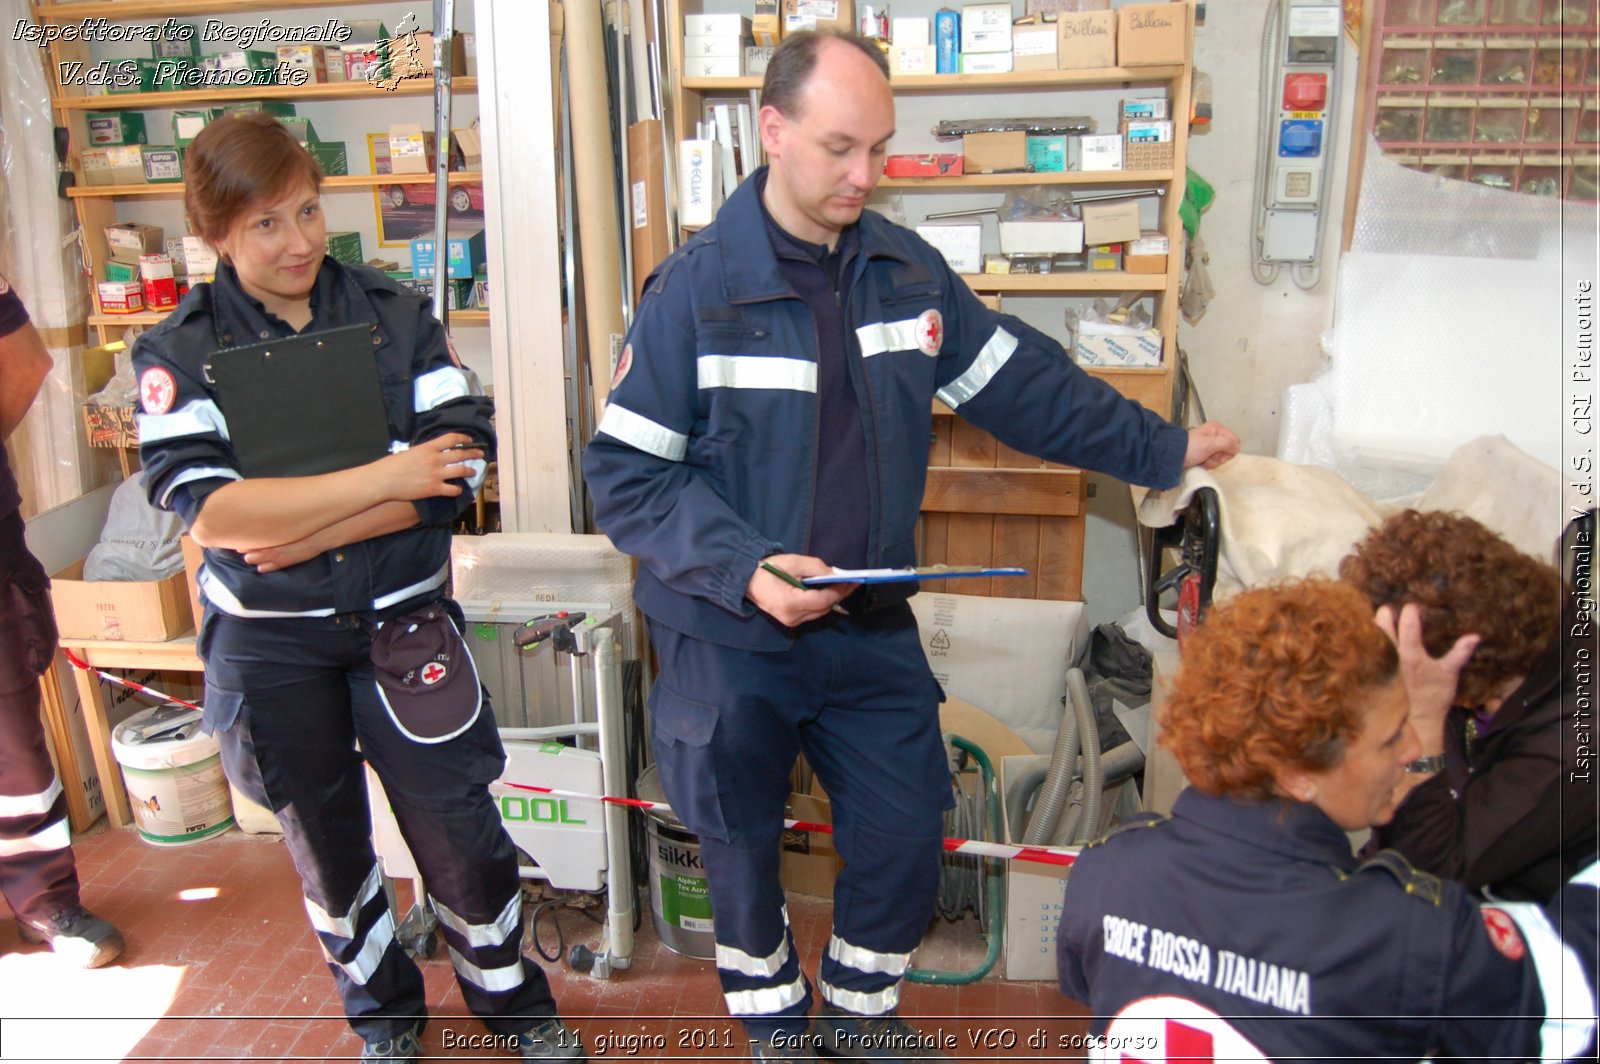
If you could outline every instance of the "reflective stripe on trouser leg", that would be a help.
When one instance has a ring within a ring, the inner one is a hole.
[[[39,688],[36,683],[18,691],[0,693],[0,747],[7,755],[0,759],[0,894],[17,917],[37,920],[79,903],[79,890],[68,823],[66,795],[52,768],[39,711]]]
[[[769,1039],[775,1031],[803,1032],[811,1003],[811,987],[802,972],[777,874],[778,854],[777,840],[770,837],[752,847],[737,847],[702,837],[700,859],[706,871],[717,943],[716,960],[719,980],[730,1014],[744,1022],[753,1036]]]

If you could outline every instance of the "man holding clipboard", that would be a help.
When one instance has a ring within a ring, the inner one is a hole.
[[[140,338],[132,355],[139,375],[141,454],[151,501],[182,515],[206,555],[199,579],[205,608],[197,643],[205,668],[205,726],[217,732],[229,780],[276,815],[302,879],[306,908],[366,1060],[414,1061],[421,1050],[427,1003],[421,974],[398,940],[371,843],[363,760],[380,779],[438,916],[465,1003],[490,1029],[497,1045],[524,1059],[583,1059],[581,1040],[559,1020],[545,973],[521,952],[522,914],[517,858],[486,788],[503,770],[505,751],[461,634],[460,608],[445,596],[452,520],[473,501],[494,448],[490,403],[457,361],[426,300],[366,266],[346,266],[326,257],[318,165],[270,114],[248,113],[216,118],[196,137],[187,155],[185,201],[191,227],[220,252],[216,279],[195,286],[175,312]]]
[[[1185,466],[1220,464],[1239,449],[1235,434],[1211,423],[1186,434],[1074,367],[1058,344],[1018,321],[989,312],[925,241],[863,209],[879,178],[895,119],[886,63],[874,45],[853,36],[803,32],[786,35],[767,67],[758,127],[770,164],[741,184],[714,221],[653,271],[645,289],[602,421],[583,461],[598,527],[640,562],[634,598],[648,619],[661,670],[651,700],[654,747],[668,802],[699,838],[714,910],[718,972],[729,1012],[743,1021],[758,1060],[810,1060],[820,1053],[880,1060],[943,1058],[896,1013],[899,981],[934,911],[944,810],[952,801],[936,712],[943,696],[928,667],[908,603],[915,582],[809,583],[840,569],[901,569],[915,563],[915,530],[927,466],[934,396],[1014,448],[1153,486],[1172,486]],[[799,965],[778,879],[778,844],[790,771],[803,751],[833,801],[837,844],[847,863],[835,886],[833,935],[817,975],[824,1005],[811,1025],[812,985]]]

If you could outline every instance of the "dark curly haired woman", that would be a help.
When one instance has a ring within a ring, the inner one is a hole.
[[[1411,764],[1395,818],[1376,833],[1377,844],[1400,851],[1417,867],[1504,899],[1548,900],[1573,873],[1593,860],[1596,850],[1596,805],[1592,783],[1573,783],[1579,746],[1568,725],[1583,689],[1570,672],[1581,659],[1561,653],[1564,594],[1557,569],[1523,553],[1474,519],[1455,514],[1409,510],[1393,516],[1364,539],[1341,565],[1340,576],[1364,593],[1374,607],[1415,607],[1422,643],[1432,655],[1477,639],[1453,697],[1412,697],[1411,722],[1421,740],[1423,757]]]

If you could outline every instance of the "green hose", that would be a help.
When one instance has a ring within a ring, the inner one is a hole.
[[[976,968],[967,972],[953,972],[912,968],[906,971],[904,978],[910,982],[939,985],[966,985],[982,979],[994,966],[999,957],[1003,936],[1004,905],[1003,888],[1003,862],[994,858],[985,858],[988,887],[987,907],[989,932],[986,955]],[[1001,816],[998,788],[992,764],[982,748],[959,736],[951,735],[950,744],[973,756],[980,766],[986,798],[990,834],[995,841],[1002,841]]]

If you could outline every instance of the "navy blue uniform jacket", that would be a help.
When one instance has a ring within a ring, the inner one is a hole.
[[[597,524],[622,551],[641,559],[634,599],[647,616],[680,632],[721,645],[768,651],[787,648],[791,634],[756,610],[744,593],[761,557],[807,550],[814,497],[818,430],[816,334],[807,306],[781,275],[755,189],[762,182],[746,180],[710,225],[660,264],[648,280],[606,411],[583,460]],[[988,311],[934,249],[909,231],[868,210],[859,221],[860,251],[846,284],[845,324],[853,346],[848,361],[866,443],[871,514],[866,543],[870,566],[904,566],[916,563],[915,528],[926,478],[935,397],[1018,451],[1095,469],[1136,484],[1167,488],[1179,480],[1187,434],[1073,365],[1059,344],[1017,320]]]

